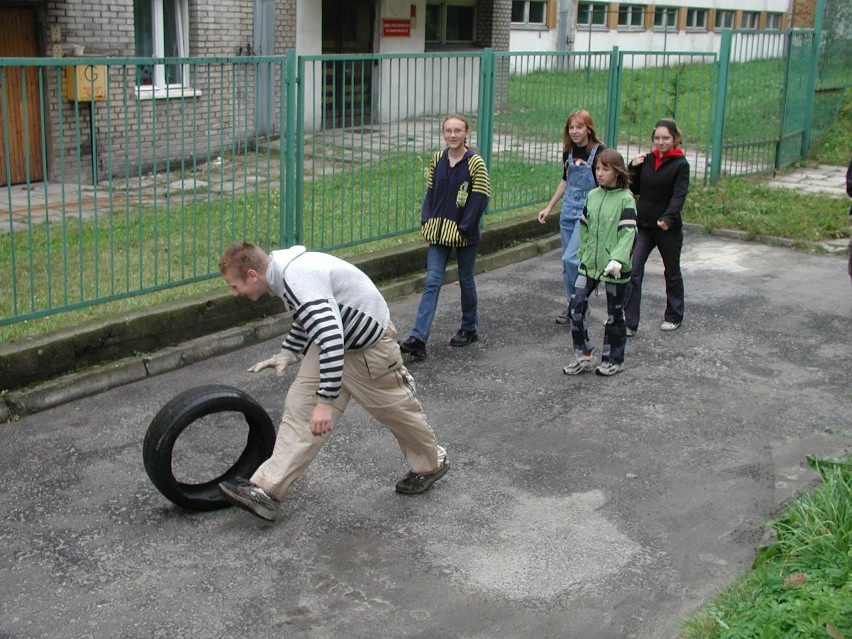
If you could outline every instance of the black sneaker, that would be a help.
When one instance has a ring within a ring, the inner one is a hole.
[[[217,486],[221,495],[232,504],[244,509],[261,518],[268,521],[274,521],[279,503],[279,501],[271,496],[258,486],[243,478],[237,477],[233,482],[223,481]]]
[[[410,335],[410,337],[404,341],[399,343],[399,346],[402,353],[411,354],[416,359],[421,359],[426,357],[426,344],[421,340]]]
[[[408,495],[421,494],[427,492],[437,480],[441,478],[449,470],[449,462],[445,459],[439,470],[437,472],[428,475],[420,474],[410,471],[404,478],[397,482],[395,489],[399,493]]]
[[[463,347],[478,341],[478,336],[476,331],[471,331],[460,329],[456,335],[450,340],[450,345],[456,347]]]

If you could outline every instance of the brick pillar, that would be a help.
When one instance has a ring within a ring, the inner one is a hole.
[[[477,45],[483,47],[489,47],[497,51],[508,51],[510,40],[511,8],[511,0],[480,0],[477,9],[478,20],[477,29]],[[498,62],[496,70],[495,109],[506,102],[508,88],[509,64],[508,58],[503,58]]]

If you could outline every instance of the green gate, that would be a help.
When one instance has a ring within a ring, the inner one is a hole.
[[[814,65],[814,53],[813,49],[814,33],[810,31],[792,31],[788,35],[786,60],[787,65],[782,97],[781,121],[775,159],[774,169],[786,167],[801,158],[805,134],[810,113],[808,107],[809,99],[813,91],[809,85]]]

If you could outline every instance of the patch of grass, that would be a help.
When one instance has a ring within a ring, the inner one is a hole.
[[[852,158],[852,89],[846,89],[843,98],[837,119],[825,129],[820,138],[820,144],[811,151],[809,159],[824,164],[843,166],[847,166]]]
[[[820,476],[821,482],[812,492],[801,496],[787,506],[779,516],[766,524],[776,534],[776,541],[758,552],[752,572],[740,578],[683,625],[680,639],[735,639],[758,638],[811,639],[817,637],[836,639],[852,637],[852,503],[852,456],[838,460],[809,460]]]
[[[709,230],[728,229],[745,231],[751,237],[766,235],[780,237],[803,242],[815,242],[848,237],[848,202],[826,195],[803,194],[790,190],[766,186],[766,177],[724,179],[713,185],[691,184],[683,215],[685,221],[700,224]]]

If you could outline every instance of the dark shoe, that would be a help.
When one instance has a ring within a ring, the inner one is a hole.
[[[462,329],[450,340],[450,345],[456,347],[461,347],[466,346],[474,342],[478,341],[478,336],[476,331],[469,331]]]
[[[426,344],[421,340],[412,336],[411,336],[403,342],[399,342],[400,349],[402,353],[410,354],[417,359],[421,359],[426,357]]]
[[[557,315],[555,320],[557,324],[568,324],[570,320],[569,307],[566,305],[562,311]]]
[[[449,462],[445,459],[439,470],[432,474],[427,475],[414,473],[412,470],[402,479],[396,483],[396,492],[409,495],[420,494],[427,492],[437,480],[441,478],[449,470]]]
[[[223,497],[234,505],[244,509],[261,518],[268,521],[274,521],[279,503],[277,499],[273,498],[260,487],[243,478],[238,477],[232,482],[221,482],[218,486],[218,490]]]

